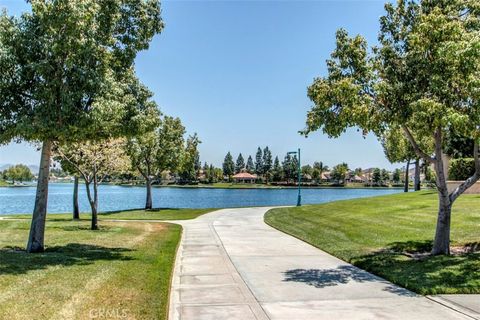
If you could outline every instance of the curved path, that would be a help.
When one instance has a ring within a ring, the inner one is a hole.
[[[175,221],[185,227],[175,266],[170,301],[170,320],[247,320],[280,319],[284,320],[335,319],[408,319],[436,320],[473,319],[465,313],[461,313],[427,298],[416,295],[391,283],[359,269],[303,242],[270,227],[263,222],[263,215],[269,208],[221,209],[193,220]]]

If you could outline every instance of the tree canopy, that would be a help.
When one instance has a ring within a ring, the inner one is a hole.
[[[386,13],[380,20],[379,45],[370,50],[364,38],[359,35],[352,37],[343,29],[338,30],[336,36],[336,47],[327,63],[328,76],[316,79],[308,89],[308,95],[314,105],[308,113],[304,135],[319,129],[331,137],[337,137],[350,127],[358,126],[363,133],[372,132],[381,137],[387,130],[401,130],[418,157],[435,166],[440,205],[433,254],[449,253],[449,241],[451,205],[459,195],[480,178],[480,161],[478,157],[478,146],[474,147],[477,169],[474,175],[452,192],[448,193],[442,160],[447,133],[453,131],[464,137],[476,140],[480,137],[480,92],[478,88],[480,81],[480,41],[479,2],[470,0],[425,0],[419,2],[399,0],[397,4],[387,3],[385,7]],[[427,141],[433,148],[426,148],[422,141]]]

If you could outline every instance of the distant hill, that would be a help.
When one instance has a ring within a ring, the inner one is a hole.
[[[38,174],[39,166],[37,165],[28,165],[29,168],[33,175],[34,173],[34,175]],[[0,164],[0,171],[3,171],[7,169],[12,166],[14,165],[12,164]]]

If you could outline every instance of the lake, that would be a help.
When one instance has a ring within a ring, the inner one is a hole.
[[[172,208],[214,208],[260,206],[272,206],[295,205],[297,200],[297,189],[224,189],[202,188],[152,188],[153,207]],[[106,185],[100,185],[99,190],[99,212],[141,208],[145,205],[145,187],[137,187]],[[318,204],[338,200],[376,196],[401,192],[401,189],[367,189],[324,188],[326,189],[302,189],[302,204]],[[35,186],[29,187],[20,187],[0,188],[0,215],[23,213],[31,213],[33,209],[35,196]],[[59,183],[51,183],[49,189],[48,212],[53,213],[61,213],[72,212],[72,198],[73,184]],[[81,212],[86,212],[90,210],[84,185],[80,185],[79,198],[79,204]]]

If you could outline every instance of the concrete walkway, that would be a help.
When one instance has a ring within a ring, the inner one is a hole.
[[[243,209],[226,209],[210,213],[193,220],[174,221],[184,226],[184,233],[177,257],[170,300],[170,320],[257,320],[270,319],[289,320],[332,319],[336,320],[351,319],[408,319],[437,320],[472,319],[472,315],[417,295],[361,270],[303,242],[267,226],[263,221],[263,215],[269,208],[247,208]]]

